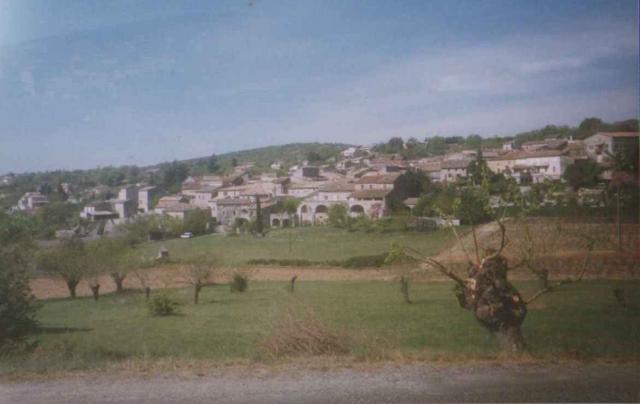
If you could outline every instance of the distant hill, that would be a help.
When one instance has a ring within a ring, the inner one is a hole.
[[[318,156],[323,160],[336,156],[343,150],[351,146],[350,144],[332,143],[292,143],[289,144],[270,146],[253,149],[232,152],[216,155],[218,163],[223,169],[231,166],[233,159],[236,159],[237,163],[241,164],[250,162],[261,168],[268,168],[271,163],[276,162],[281,162],[284,166],[288,166],[299,163],[307,159],[311,152]],[[197,169],[206,165],[211,156],[204,156],[202,157],[178,161],[187,165],[192,169]],[[162,167],[165,163],[161,163],[147,168],[157,168]]]

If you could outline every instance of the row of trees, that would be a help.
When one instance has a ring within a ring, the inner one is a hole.
[[[77,286],[82,279],[87,279],[96,299],[98,297],[100,285],[98,279],[101,275],[108,274],[116,285],[116,290],[121,293],[124,289],[124,281],[128,273],[146,265],[142,259],[123,238],[104,238],[86,243],[75,237],[62,242],[59,247],[43,251],[38,254],[37,267],[41,270],[60,277],[64,280],[69,292],[70,297],[75,298]]]

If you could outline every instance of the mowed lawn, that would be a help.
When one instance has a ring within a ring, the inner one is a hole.
[[[381,233],[375,232],[355,232],[324,226],[295,228],[291,230],[292,247],[290,252],[289,245],[290,230],[284,229],[272,230],[263,237],[248,235],[227,236],[219,234],[196,237],[192,239],[175,239],[159,242],[149,242],[140,247],[148,257],[156,256],[161,246],[167,246],[173,259],[184,259],[203,254],[218,258],[227,266],[241,266],[251,259],[304,259],[312,261],[343,260],[356,256],[375,255],[387,252],[393,242],[417,249],[428,255],[434,255],[454,242],[454,238],[449,230],[439,230],[425,233],[397,231]]]
[[[312,313],[328,328],[347,336],[352,342],[348,356],[357,360],[373,360],[403,358],[458,360],[495,358],[499,353],[494,339],[475,321],[470,313],[458,307],[449,282],[415,283],[410,287],[413,304],[404,304],[396,282],[298,282],[294,295],[288,292],[284,282],[253,282],[246,293],[230,293],[227,285],[204,288],[199,306],[191,303],[192,289],[173,289],[165,292],[182,303],[179,316],[157,317],[149,315],[143,295],[136,291],[108,295],[95,302],[90,298],[50,300],[44,302],[39,315],[43,330],[37,337],[39,345],[35,352],[0,359],[0,373],[91,368],[122,360],[205,360],[217,363],[234,362],[272,361],[261,345],[284,312]],[[640,281],[585,281],[554,292],[538,300],[526,319],[524,331],[532,355],[548,359],[577,358],[640,359]],[[617,304],[612,291],[616,288],[624,288],[632,307],[624,308]],[[534,292],[535,282],[518,283],[526,297]]]

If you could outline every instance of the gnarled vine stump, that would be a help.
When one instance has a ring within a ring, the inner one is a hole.
[[[458,284],[456,288],[456,295],[461,307],[471,311],[479,322],[497,337],[502,348],[515,352],[521,351],[525,345],[521,330],[521,326],[527,314],[526,304],[519,292],[507,279],[508,267],[507,260],[501,255],[489,255],[478,264],[470,264],[468,271],[468,277],[463,284]]]

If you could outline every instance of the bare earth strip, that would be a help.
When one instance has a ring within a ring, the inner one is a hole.
[[[594,402],[637,402],[640,398],[640,386],[638,382],[639,364],[584,364],[548,364],[386,365],[375,368],[359,368],[319,370],[295,367],[282,370],[258,367],[242,368],[222,368],[206,374],[180,374],[174,373],[127,377],[120,375],[92,374],[52,381],[24,381],[0,384],[0,403],[158,403],[178,402],[201,403],[219,402],[232,403],[269,403],[273,402],[310,403],[390,403],[453,402],[556,402],[561,401]]]
[[[242,271],[248,273],[252,281],[288,281],[297,274],[299,281],[359,281],[374,280],[387,281],[395,279],[397,273],[384,269],[369,269],[353,270],[338,268],[324,268],[266,267],[256,267]],[[181,267],[175,266],[170,267],[152,268],[147,270],[148,282],[152,289],[189,286],[181,272]],[[68,292],[65,284],[60,278],[40,277],[32,280],[30,284],[34,295],[40,299],[68,297]],[[115,292],[115,285],[109,276],[101,276],[99,280],[101,293]],[[92,296],[86,280],[83,280],[78,286],[77,292],[79,296]],[[135,277],[129,275],[124,284],[125,288],[140,289],[140,284]],[[228,274],[214,277],[215,282],[228,282]]]

